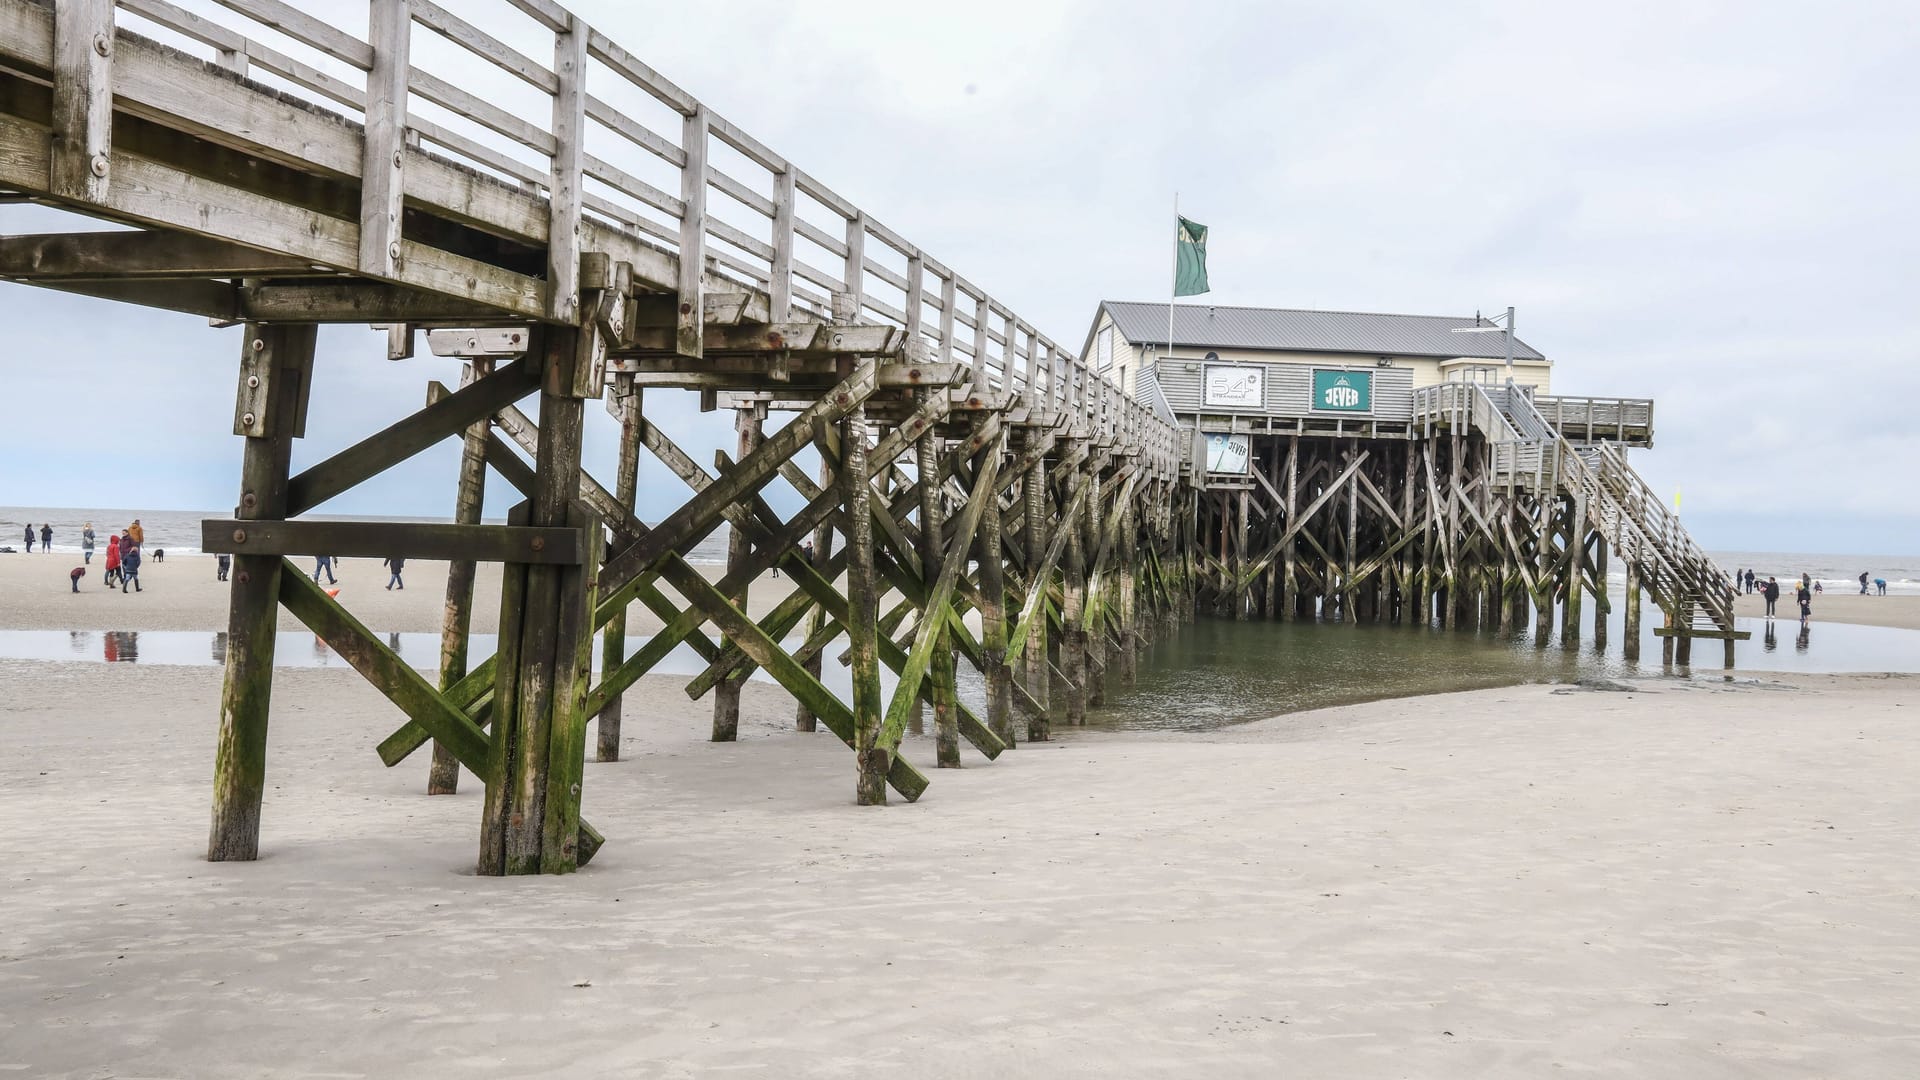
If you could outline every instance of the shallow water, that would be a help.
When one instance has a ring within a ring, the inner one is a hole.
[[[1204,619],[1164,637],[1141,658],[1136,686],[1111,686],[1105,705],[1089,708],[1088,727],[1111,729],[1203,730],[1303,710],[1365,701],[1524,684],[1662,674],[1660,642],[1650,633],[1658,615],[1649,610],[1638,666],[1622,658],[1623,606],[1615,602],[1606,652],[1595,649],[1590,639],[1570,651],[1554,635],[1540,648],[1528,632],[1513,636],[1376,624],[1235,622]],[[1754,636],[1736,645],[1736,666],[1742,670],[1802,673],[1920,672],[1920,631],[1816,622],[1803,640],[1794,620],[1745,619],[1739,624]],[[226,633],[155,631],[0,631],[0,659],[211,666],[225,662]],[[277,667],[348,667],[344,659],[308,632],[280,632],[276,644]],[[425,672],[437,668],[439,634],[398,633],[385,638],[401,657]],[[706,666],[692,649],[682,644],[654,669],[656,673],[691,677]],[[1696,641],[1694,676],[1716,676],[1723,649],[1718,641]],[[964,662],[960,667],[959,697],[976,711],[984,711],[984,685]],[[834,661],[831,649],[822,682],[844,701],[851,695],[849,673]],[[493,652],[494,636],[475,634],[470,649],[474,663]],[[883,691],[890,696],[895,680],[883,670]],[[648,638],[629,637],[628,650],[637,650]],[[754,680],[771,682],[763,671]]]
[[[1528,633],[1515,636],[1376,624],[1199,621],[1158,643],[1142,658],[1135,687],[1110,693],[1107,705],[1089,709],[1088,726],[1121,729],[1205,730],[1286,713],[1373,700],[1533,683],[1565,683],[1579,679],[1661,676],[1660,643],[1644,625],[1641,662],[1629,663],[1622,655],[1623,628],[1617,615],[1604,654],[1589,641],[1570,651],[1553,635],[1542,649]],[[1747,671],[1814,673],[1920,671],[1920,632],[1876,627],[1815,623],[1801,642],[1796,621],[1740,620],[1753,639],[1736,643],[1736,668]],[[1692,676],[1717,676],[1722,667],[1722,642],[1696,640]]]

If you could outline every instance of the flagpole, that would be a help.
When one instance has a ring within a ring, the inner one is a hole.
[[[1180,237],[1178,190],[1174,194],[1174,206],[1176,218],[1176,231],[1173,262],[1170,283],[1170,296],[1168,308],[1166,359],[1170,361],[1173,344],[1174,320],[1174,304],[1177,297],[1178,279],[1178,260]]]

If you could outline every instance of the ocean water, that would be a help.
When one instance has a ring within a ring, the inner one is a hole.
[[[1885,578],[1889,593],[1920,594],[1920,556],[1815,554],[1778,552],[1729,552],[1709,552],[1722,569],[1730,572],[1750,568],[1760,580],[1772,575],[1783,582],[1797,581],[1802,573],[1809,574],[1829,590],[1859,592],[1859,574],[1866,571],[1870,579]]]
[[[174,554],[196,554],[200,552],[201,523],[204,519],[232,517],[232,510],[154,510],[82,508],[0,507],[0,547],[9,546],[24,553],[24,529],[30,522],[36,530],[36,555],[38,530],[43,523],[54,526],[54,552],[80,553],[83,526],[91,521],[97,535],[97,553],[103,553],[108,536],[124,530],[137,516],[141,521],[149,551],[158,547]],[[725,564],[729,529],[724,524],[689,552],[688,562]],[[445,523],[451,518],[361,516],[310,514],[306,520],[417,521]],[[488,523],[504,524],[504,518],[487,518]]]

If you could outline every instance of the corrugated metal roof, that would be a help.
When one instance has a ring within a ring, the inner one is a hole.
[[[1450,332],[1455,328],[1475,326],[1474,317],[1432,316],[1175,304],[1172,332],[1175,346],[1434,357],[1466,357],[1500,359],[1505,355],[1501,332],[1462,334]],[[1168,330],[1168,305],[1164,303],[1104,301],[1103,305],[1126,340],[1140,344],[1165,343]],[[1545,356],[1515,337],[1515,359],[1544,360]],[[1484,319],[1479,325],[1495,325]]]

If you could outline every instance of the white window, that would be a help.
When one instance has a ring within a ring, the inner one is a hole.
[[[1109,369],[1112,363],[1113,345],[1113,328],[1110,324],[1101,328],[1096,337],[1096,363],[1098,371],[1104,373]]]

